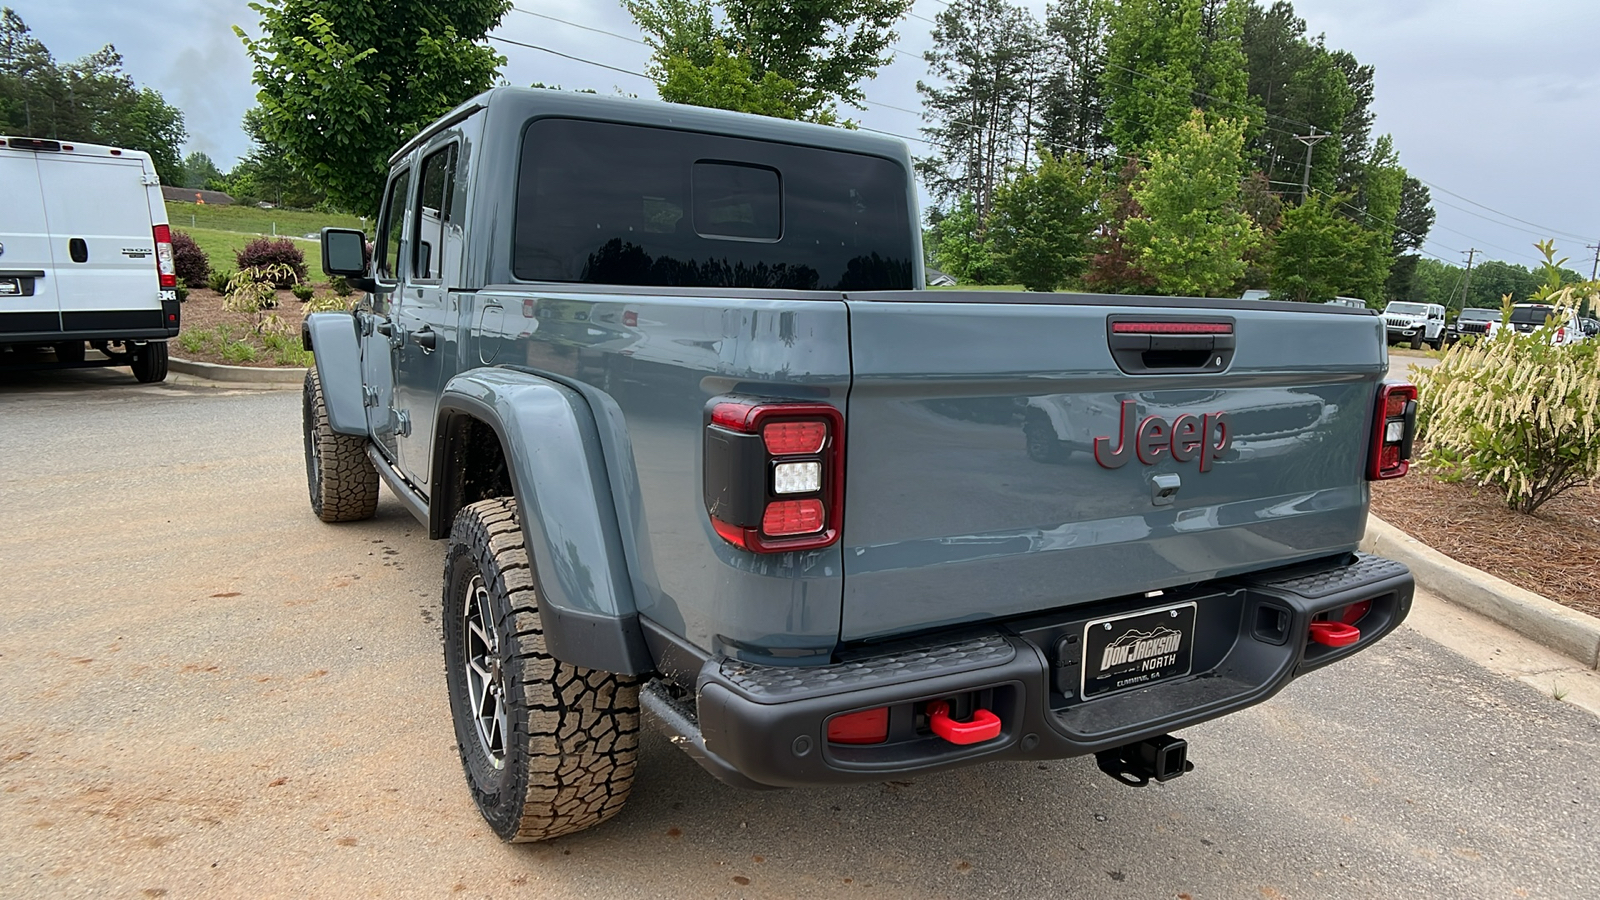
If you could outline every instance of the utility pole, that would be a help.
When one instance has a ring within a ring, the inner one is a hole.
[[[1295,135],[1296,139],[1306,144],[1307,148],[1303,172],[1302,193],[1302,203],[1306,202],[1309,192],[1309,172],[1311,165],[1313,148],[1317,143],[1331,135],[1327,133],[1318,134],[1313,125],[1310,134],[1305,136]]]
[[[1600,244],[1595,245],[1586,245],[1586,249],[1592,249],[1596,250],[1595,259],[1591,273],[1591,281],[1595,281],[1600,273]]]
[[[1479,252],[1476,248],[1470,248],[1468,252],[1468,257],[1463,294],[1462,308],[1465,309],[1468,302],[1470,286],[1470,280],[1473,262],[1476,253]]]

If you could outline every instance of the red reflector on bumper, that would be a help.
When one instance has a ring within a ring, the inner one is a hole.
[[[888,731],[889,711],[887,707],[873,709],[836,716],[828,721],[827,736],[829,742],[844,744],[871,744],[882,743],[887,739]]]
[[[778,536],[809,534],[823,530],[825,517],[822,501],[814,499],[771,502],[765,509],[761,531],[767,535]]]

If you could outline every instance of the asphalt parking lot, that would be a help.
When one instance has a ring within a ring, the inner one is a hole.
[[[542,845],[503,846],[483,827],[463,785],[444,694],[436,593],[444,553],[387,494],[373,522],[326,527],[306,507],[297,392],[138,384],[123,370],[0,375],[0,699],[0,895],[8,897],[901,897],[1582,897],[1600,881],[1600,720],[1530,685],[1493,673],[1407,626],[1372,651],[1295,684],[1268,704],[1185,732],[1197,771],[1172,783],[1133,791],[1101,775],[1089,760],[1000,765],[849,788],[749,794],[719,784],[647,726],[634,798],[621,816],[593,831]]]

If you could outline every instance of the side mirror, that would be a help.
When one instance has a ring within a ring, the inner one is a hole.
[[[321,230],[322,269],[325,274],[356,278],[364,277],[367,273],[363,264],[365,255],[365,236],[358,230],[327,227]]]

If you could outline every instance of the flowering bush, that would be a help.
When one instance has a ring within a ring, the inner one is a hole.
[[[188,233],[174,229],[170,233],[174,256],[175,275],[190,287],[206,286],[210,280],[211,268],[207,255]]]
[[[1552,346],[1553,331],[1565,317],[1558,315],[1534,334],[1520,336],[1501,328],[1489,339],[1453,348],[1438,366],[1420,373],[1416,380],[1422,401],[1421,432],[1424,462],[1448,479],[1468,478],[1503,490],[1509,507],[1531,514],[1547,501],[1572,488],[1600,477],[1600,364],[1591,341],[1564,347]],[[1571,309],[1579,300],[1576,288],[1567,285],[1541,299],[1561,309]],[[1589,293],[1594,285],[1579,286]]]

